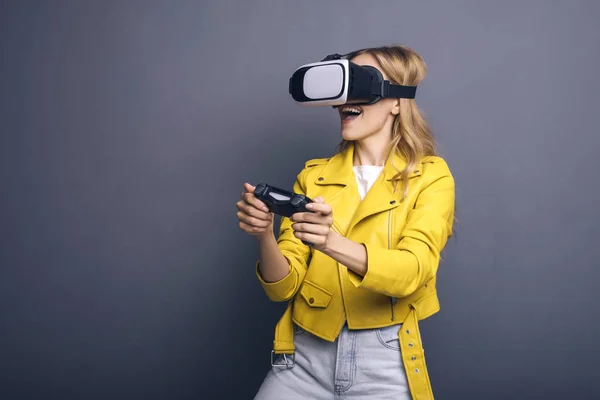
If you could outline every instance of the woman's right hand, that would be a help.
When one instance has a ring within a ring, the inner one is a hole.
[[[244,183],[244,187],[245,191],[241,193],[241,200],[236,203],[238,209],[237,216],[239,220],[239,227],[247,233],[257,238],[261,238],[267,235],[273,235],[273,222],[274,214],[270,212],[265,204],[253,195],[255,187],[247,183]]]

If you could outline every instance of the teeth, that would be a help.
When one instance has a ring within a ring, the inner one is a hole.
[[[341,108],[341,111],[344,113],[350,113],[358,115],[362,113],[361,109],[357,107],[349,106],[345,106]]]

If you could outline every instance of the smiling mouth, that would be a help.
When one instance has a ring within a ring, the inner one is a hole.
[[[355,119],[360,116],[363,112],[362,108],[357,106],[342,106],[338,109],[343,123],[344,122],[349,122]]]

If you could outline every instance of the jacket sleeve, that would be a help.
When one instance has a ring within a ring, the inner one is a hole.
[[[266,282],[261,276],[259,267],[261,261],[256,261],[256,275],[268,298],[273,301],[280,302],[286,301],[292,298],[298,290],[306,274],[308,259],[311,252],[310,247],[302,243],[302,241],[294,236],[294,232],[292,228],[292,223],[288,217],[281,217],[279,235],[277,242],[279,248],[288,262],[289,268],[289,274],[277,282]],[[299,173],[293,186],[293,192],[306,195],[306,191],[303,179],[306,168]]]
[[[417,198],[414,208],[409,213],[398,244],[392,250],[370,243],[360,243],[365,246],[367,253],[367,272],[364,277],[348,270],[350,279],[356,287],[360,287],[391,296],[400,298],[408,296],[413,293],[436,275],[440,259],[440,254],[451,234],[454,216],[455,192],[454,180],[445,161],[441,160],[431,165],[435,169],[432,180],[422,189]]]

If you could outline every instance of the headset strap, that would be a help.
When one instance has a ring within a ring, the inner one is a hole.
[[[404,98],[415,99],[417,86],[409,86],[393,84],[388,81],[384,81],[382,82],[373,82],[373,85],[377,92],[375,94],[379,95],[383,98]]]
[[[410,86],[394,84],[387,80],[381,82],[377,81],[373,82],[372,93],[383,98],[402,98],[415,99],[417,86]],[[357,50],[343,55],[336,53],[328,55],[321,61],[326,61],[337,60],[342,58],[349,59],[354,55],[362,50]]]

